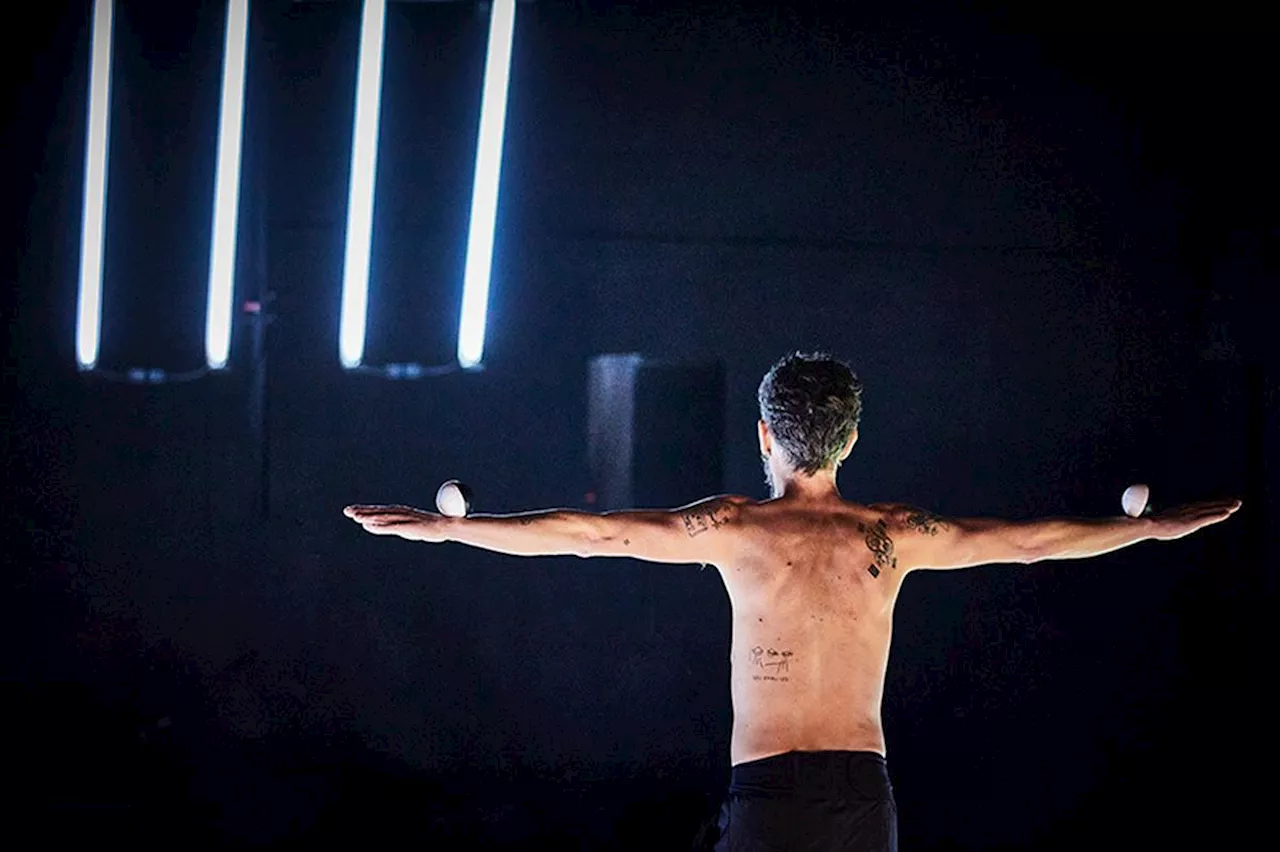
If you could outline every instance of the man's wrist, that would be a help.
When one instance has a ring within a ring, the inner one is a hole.
[[[1138,529],[1141,534],[1141,540],[1158,538],[1160,528],[1158,520],[1151,516],[1141,516],[1128,519],[1131,524]]]
[[[459,525],[466,520],[465,517],[455,517],[442,515],[438,517],[436,530],[437,534],[441,536],[441,540],[448,542],[457,541],[456,535],[459,531]]]

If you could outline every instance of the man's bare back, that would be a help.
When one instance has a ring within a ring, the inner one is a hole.
[[[735,764],[789,751],[862,750],[886,753],[880,708],[891,638],[893,610],[904,572],[895,562],[892,540],[886,535],[885,510],[833,498],[817,501],[784,498],[757,503],[733,497],[734,523],[725,526],[725,555],[718,567],[732,604],[733,620],[731,689],[735,713],[730,756]]]

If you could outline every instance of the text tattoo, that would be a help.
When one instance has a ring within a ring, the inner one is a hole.
[[[686,532],[692,538],[713,529],[717,529],[727,523],[729,519],[728,509],[722,501],[717,500],[712,502],[684,510],[681,515]]]
[[[791,650],[779,649],[756,645],[749,650],[749,666],[760,671],[752,676],[755,681],[766,681],[789,682],[789,667],[794,655]]]

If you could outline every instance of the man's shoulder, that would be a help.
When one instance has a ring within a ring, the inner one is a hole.
[[[755,519],[763,523],[770,523],[775,511],[793,512],[794,508],[775,498],[763,500],[737,494],[721,494],[707,497],[676,510],[681,513],[714,517],[720,521]],[[842,505],[854,514],[860,522],[873,524],[883,521],[886,526],[910,528],[933,515],[915,505],[904,502],[879,502],[866,504],[845,500]],[[828,506],[820,512],[829,513],[832,506]]]
[[[704,498],[670,511],[679,515],[687,533],[693,537],[710,530],[718,530],[736,525],[740,521],[742,510],[756,502],[740,495],[722,494]]]
[[[920,523],[923,519],[936,517],[933,514],[915,505],[901,502],[882,502],[867,505],[866,508],[877,515],[889,525],[898,525],[910,527]]]
[[[939,538],[939,533],[951,529],[952,525],[948,520],[916,505],[899,502],[882,502],[868,505],[865,524],[877,527],[884,538],[894,543],[900,554],[906,556],[907,552],[904,548],[915,550],[922,543],[932,547],[931,539]]]
[[[733,494],[721,494],[707,497],[681,507],[674,511],[683,512],[719,512],[735,514],[744,508],[759,505],[759,501],[749,497]]]

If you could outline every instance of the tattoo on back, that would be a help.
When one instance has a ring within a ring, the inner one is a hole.
[[[759,681],[789,682],[789,667],[794,656],[794,652],[788,649],[766,648],[758,645],[751,648],[749,652],[749,665],[753,669],[752,680]]]
[[[729,511],[725,502],[721,500],[716,500],[711,502],[687,509],[680,515],[689,538],[695,537],[710,530],[719,528],[729,522]]]
[[[897,561],[894,551],[894,544],[884,520],[882,519],[871,525],[859,523],[859,530],[865,534],[865,544],[872,553],[873,563],[866,568],[873,578],[877,578],[883,570],[897,567]]]
[[[930,536],[936,536],[938,532],[949,528],[948,524],[937,516],[925,511],[914,511],[907,515],[905,522],[908,528]]]

